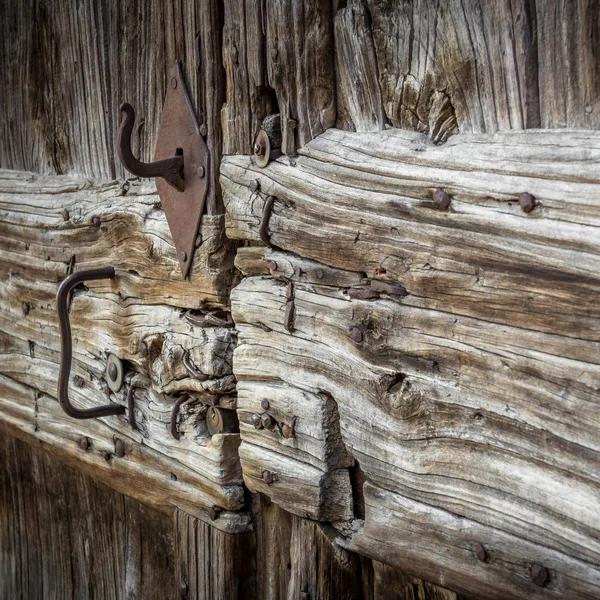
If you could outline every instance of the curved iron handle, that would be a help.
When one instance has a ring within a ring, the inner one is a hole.
[[[58,386],[58,397],[60,405],[66,414],[77,419],[84,419],[121,414],[125,413],[125,407],[113,404],[87,409],[79,409],[73,406],[69,400],[68,389],[72,358],[72,348],[71,331],[68,308],[70,293],[74,287],[80,283],[90,280],[111,279],[116,275],[113,267],[107,267],[73,273],[63,281],[59,287],[56,298],[61,340],[61,357]]]
[[[169,158],[148,163],[144,163],[135,157],[131,149],[131,135],[135,121],[135,113],[133,108],[129,103],[124,103],[120,105],[120,110],[123,114],[118,133],[117,149],[120,160],[124,167],[131,173],[140,177],[161,177],[170,185],[179,191],[184,191],[185,187],[185,183],[182,175],[183,173],[184,159],[183,154],[173,156]]]

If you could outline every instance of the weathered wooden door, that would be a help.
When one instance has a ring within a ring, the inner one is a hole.
[[[600,598],[600,56],[600,6],[596,0],[398,0],[5,1],[1,4],[0,215],[0,598],[147,598],[355,600]],[[192,104],[210,155],[206,203],[189,276],[185,279],[155,183],[127,174],[114,153],[122,101],[131,103],[138,115],[132,150],[151,162],[161,127],[161,109],[176,61],[180,61]],[[61,352],[56,296],[59,284],[72,273],[111,266],[116,276],[77,287],[69,307],[73,350],[68,392],[75,407],[123,406],[120,414],[81,421],[62,412],[57,393]],[[122,361],[123,385],[109,387],[111,355]]]

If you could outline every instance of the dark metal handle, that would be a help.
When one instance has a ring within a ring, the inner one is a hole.
[[[57,309],[61,339],[61,357],[58,386],[58,397],[60,405],[66,414],[77,419],[84,419],[121,414],[125,413],[125,407],[113,404],[87,409],[79,409],[73,406],[69,400],[68,389],[72,358],[72,344],[68,305],[70,293],[77,284],[90,280],[111,279],[116,275],[113,267],[107,267],[73,273],[62,282],[57,293]]]
[[[117,149],[120,160],[123,165],[129,172],[140,177],[161,177],[170,185],[179,191],[184,191],[185,185],[183,175],[184,158],[182,154],[149,163],[145,163],[134,157],[131,148],[131,135],[135,121],[135,113],[133,108],[129,103],[124,103],[119,107],[123,115],[118,133]]]

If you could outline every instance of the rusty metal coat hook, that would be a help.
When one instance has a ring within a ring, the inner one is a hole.
[[[87,409],[79,409],[72,405],[69,399],[68,389],[72,358],[72,344],[68,305],[71,292],[75,286],[89,280],[112,279],[115,275],[114,267],[106,267],[73,273],[62,282],[58,290],[56,299],[61,339],[61,356],[58,386],[58,397],[60,405],[66,414],[77,419],[84,419],[121,414],[125,413],[125,407],[113,404]]]
[[[120,105],[120,110],[123,115],[119,129],[117,147],[119,157],[124,167],[133,174],[142,177],[150,178],[155,177],[161,177],[170,185],[178,191],[185,191],[185,182],[183,177],[184,157],[182,153],[168,158],[149,163],[145,163],[134,157],[131,147],[131,135],[135,121],[135,113],[133,107],[126,102]]]

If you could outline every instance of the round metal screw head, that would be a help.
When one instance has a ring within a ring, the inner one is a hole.
[[[433,200],[435,204],[438,209],[444,211],[448,209],[450,205],[451,201],[450,197],[444,190],[440,188],[436,188],[433,193]]]
[[[475,542],[473,547],[474,547],[475,554],[478,560],[483,563],[487,562],[487,552],[484,546],[479,542]]]
[[[204,178],[205,174],[205,170],[203,166],[198,166],[196,170],[196,175],[200,178]]]
[[[350,332],[353,340],[357,343],[361,343],[364,339],[364,335],[362,330],[358,327],[355,326],[350,328]]]
[[[90,440],[87,436],[83,436],[79,438],[79,445],[82,450],[87,451],[89,448],[91,444]]]
[[[100,217],[96,216],[95,215],[92,219],[92,222],[93,226],[99,228],[101,224],[101,220]]]
[[[187,260],[187,254],[185,251],[181,251],[179,255],[181,262],[186,262]]]
[[[519,203],[522,210],[526,213],[531,212],[535,207],[535,197],[531,194],[527,192],[523,192],[519,194]]]
[[[111,380],[114,381],[116,380],[118,372],[117,370],[117,366],[113,363],[112,362],[109,366],[108,370],[108,374]]]
[[[30,310],[30,306],[28,302],[23,302],[22,305],[22,310],[24,315],[26,316],[29,314]]]
[[[531,566],[531,579],[534,584],[540,587],[544,587],[550,578],[550,574],[547,568],[537,563],[533,563]]]
[[[176,89],[178,84],[177,80],[174,76],[171,80],[171,87],[172,89]]]
[[[276,261],[270,260],[272,261],[268,261],[268,265],[269,269],[273,271],[277,271],[278,269],[278,265]]]
[[[274,481],[274,477],[271,471],[266,470],[262,472],[262,478],[264,482],[268,485],[272,484]]]
[[[271,415],[265,414],[261,416],[262,423],[264,428],[271,430],[275,427],[275,420]]]
[[[261,157],[265,155],[266,151],[266,145],[262,142],[255,142],[254,145],[254,154]]]
[[[268,410],[270,406],[270,404],[268,400],[264,399],[261,402],[261,406],[264,410]]]
[[[294,432],[294,428],[291,426],[287,424],[283,424],[281,428],[281,432],[283,437],[286,438],[292,438],[296,437]]]
[[[119,458],[123,458],[125,455],[125,446],[124,442],[120,439],[118,437],[115,441],[115,453]]]

